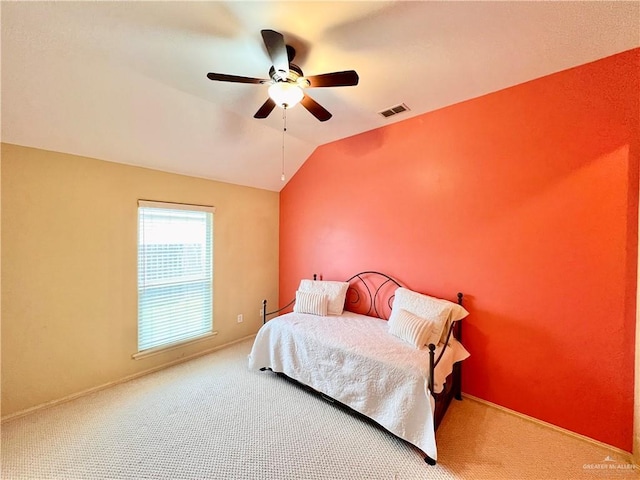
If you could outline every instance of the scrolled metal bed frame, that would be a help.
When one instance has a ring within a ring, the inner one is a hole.
[[[407,287],[387,274],[375,271],[364,271],[354,275],[346,281],[349,285],[345,305],[345,309],[352,312],[388,320],[395,295],[389,291],[394,290],[398,287]],[[461,362],[455,363],[451,374],[447,378],[442,392],[434,394],[434,371],[441,359],[448,345],[452,334],[458,341],[462,341],[462,321],[451,322],[447,335],[445,344],[439,355],[435,359],[435,344],[429,344],[429,390],[435,401],[434,424],[436,431],[440,424],[453,398],[457,400],[462,400],[461,391]],[[307,389],[320,395],[327,400],[374,423],[377,423],[346,405],[315,390],[281,373],[277,374]],[[262,307],[263,324],[267,322],[267,317],[289,311],[295,302],[295,298],[287,304],[275,311],[267,312],[267,299],[263,300]],[[424,461],[431,465],[435,465],[436,461],[425,455]],[[457,293],[457,303],[462,306],[463,298],[463,293]],[[313,274],[313,280],[317,280],[317,274]]]

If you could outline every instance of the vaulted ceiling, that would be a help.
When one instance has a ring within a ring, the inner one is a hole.
[[[283,128],[282,109],[275,109],[267,119],[259,120],[252,117],[267,98],[267,86],[209,81],[208,71],[267,79],[271,63],[260,34],[260,29],[276,29],[297,51],[295,62],[309,75],[352,69],[360,74],[358,86],[310,89],[306,92],[334,115],[322,124],[300,105],[288,110],[285,143],[285,172],[288,180],[317,146],[640,46],[640,2],[553,2],[547,1],[513,2],[221,2],[214,2],[1,2],[2,52],[2,141],[278,191],[286,184],[281,179]],[[386,119],[376,113],[401,102],[411,110]]]

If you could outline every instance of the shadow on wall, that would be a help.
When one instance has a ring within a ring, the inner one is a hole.
[[[341,140],[333,143],[341,154],[357,158],[370,155],[372,153],[382,148],[385,142],[385,129],[379,128],[368,132],[349,137],[349,141],[346,142]],[[375,168],[375,165],[370,165],[371,168]],[[353,171],[350,173],[358,173]]]

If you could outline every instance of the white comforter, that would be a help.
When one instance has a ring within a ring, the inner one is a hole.
[[[333,398],[374,420],[392,433],[416,446],[433,459],[437,459],[433,412],[433,400],[428,390],[429,364],[428,350],[417,350],[389,333],[387,321],[344,311],[344,315],[323,317],[296,313],[285,314],[266,323],[258,333],[249,357],[249,367],[253,369],[270,368],[276,372],[280,372]],[[459,342],[452,338],[434,374],[434,391],[440,392],[454,363],[470,356]],[[436,359],[439,353],[440,346],[436,351]]]

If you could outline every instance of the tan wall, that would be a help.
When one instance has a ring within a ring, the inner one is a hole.
[[[1,341],[2,412],[4,416],[138,373],[255,333],[261,324],[259,310],[263,297],[273,304],[277,301],[279,193],[12,145],[2,144],[1,194],[2,248],[2,322]],[[137,199],[214,205],[216,209],[214,229],[214,329],[220,333],[211,339],[139,360],[130,358],[137,348],[137,239]],[[236,323],[238,313],[244,313],[245,323]]]

